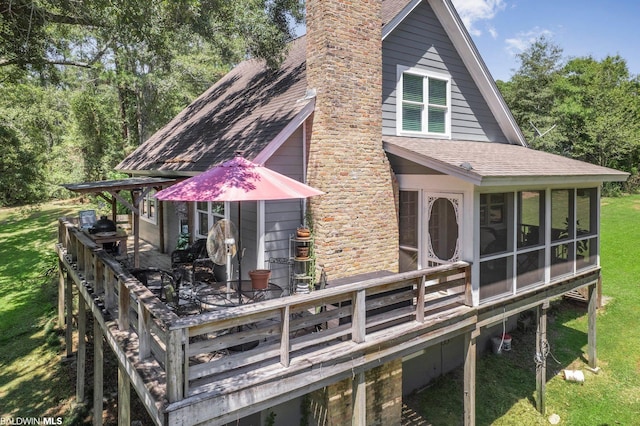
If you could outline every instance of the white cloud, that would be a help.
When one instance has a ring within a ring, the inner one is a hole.
[[[488,24],[487,29],[493,39],[497,39],[498,35],[498,33],[494,26]]]
[[[534,27],[534,28],[530,30],[525,32],[518,32],[514,38],[509,38],[505,40],[506,45],[506,49],[510,54],[514,55],[523,51],[529,47],[536,40],[542,36],[549,38],[553,36],[553,33],[549,30],[538,27]]]
[[[504,9],[506,5],[504,0],[453,0],[454,5],[467,29],[474,36],[480,36],[483,32],[474,25],[476,22],[490,20],[495,17],[496,13]],[[490,27],[488,30],[494,39],[497,35],[495,28]]]

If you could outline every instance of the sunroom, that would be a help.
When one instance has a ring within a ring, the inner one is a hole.
[[[472,263],[473,304],[478,305],[510,297],[553,282],[559,282],[600,266],[599,249],[599,207],[602,182],[626,181],[627,173],[515,145],[469,141],[433,140],[399,137],[384,137],[385,148],[399,184],[400,268],[405,271],[462,260]]]

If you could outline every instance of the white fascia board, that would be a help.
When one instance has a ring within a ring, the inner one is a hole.
[[[382,41],[404,20],[423,0],[412,0],[405,8],[383,27],[382,32]]]
[[[505,186],[522,187],[542,186],[549,187],[553,186],[562,187],[584,186],[585,184],[598,185],[604,182],[613,182],[620,181],[620,178],[614,175],[588,175],[584,176],[578,175],[572,176],[505,176],[483,177],[479,186],[484,187],[507,187]]]
[[[311,99],[303,108],[271,142],[254,158],[253,162],[260,164],[264,164],[288,139],[304,122],[311,114],[315,108],[315,99]]]
[[[524,146],[528,146],[521,131],[498,89],[496,84],[488,69],[460,18],[449,0],[428,0],[428,1],[456,49],[483,96],[503,132],[510,142]]]

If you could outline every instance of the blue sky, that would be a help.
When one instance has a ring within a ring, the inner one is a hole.
[[[600,60],[609,55],[619,55],[626,60],[631,74],[640,75],[640,0],[452,0],[462,18],[488,67],[495,79],[508,80],[520,65],[515,55],[528,47],[532,41],[542,35],[561,48],[565,58],[587,56]]]

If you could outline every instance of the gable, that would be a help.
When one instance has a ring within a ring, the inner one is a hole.
[[[387,32],[383,42],[383,135],[397,135],[397,105],[399,95],[397,87],[401,70],[407,68],[443,76],[450,78],[451,114],[450,120],[451,130],[446,138],[486,142],[519,143],[521,142],[505,135],[504,128],[513,128],[508,116],[501,116],[499,122],[478,85],[477,81],[467,67],[463,55],[472,56],[473,52],[467,51],[460,52],[448,34],[439,17],[427,0],[416,4],[412,1],[405,9],[403,19],[397,19],[392,29]],[[495,103],[500,104],[501,100],[490,99]]]

